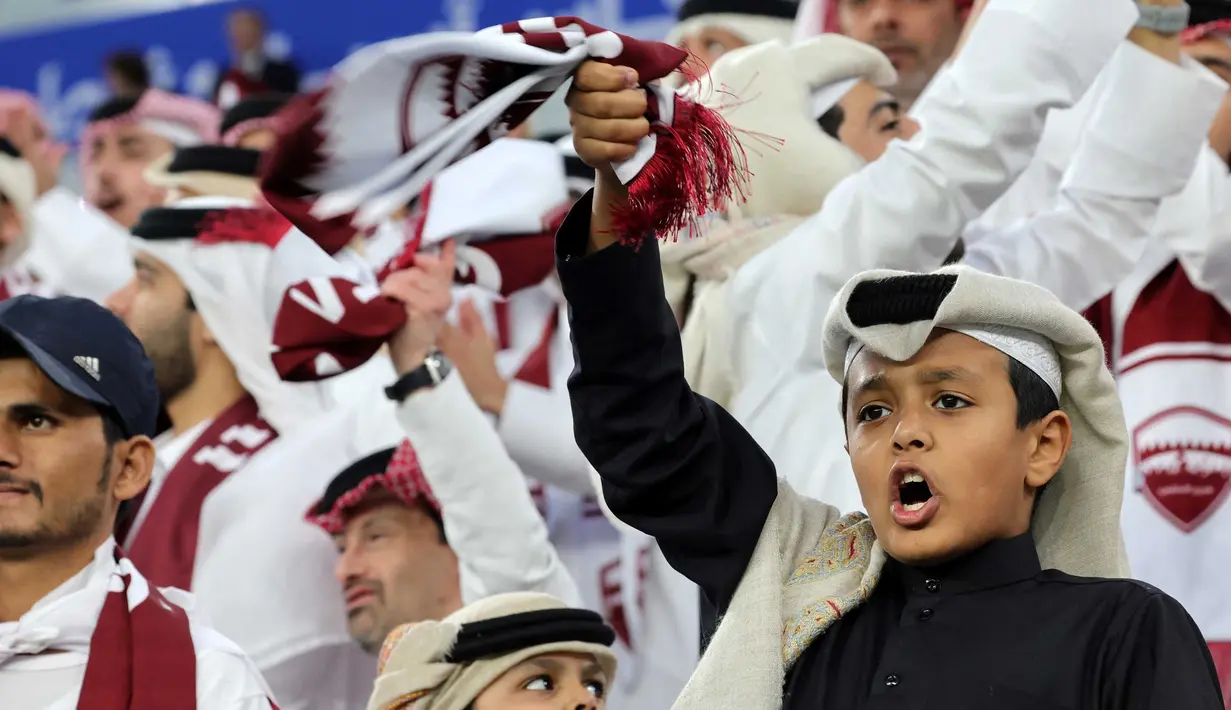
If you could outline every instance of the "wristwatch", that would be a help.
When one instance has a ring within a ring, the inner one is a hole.
[[[1187,28],[1191,9],[1187,3],[1175,6],[1167,6],[1145,5],[1138,3],[1139,17],[1135,26],[1166,35],[1178,34]]]
[[[387,398],[396,402],[402,402],[413,393],[421,389],[433,387],[441,383],[452,370],[452,363],[439,351],[430,353],[419,367],[403,375],[393,384],[384,389]]]

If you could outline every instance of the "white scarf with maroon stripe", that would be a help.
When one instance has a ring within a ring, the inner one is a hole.
[[[331,252],[350,240],[352,228],[369,229],[408,203],[442,169],[509,132],[556,91],[587,58],[635,68],[644,83],[665,77],[686,58],[682,49],[619,35],[572,17],[532,19],[491,27],[476,33],[433,33],[403,38],[367,46],[336,66],[325,89],[296,100],[280,114],[277,143],[267,156],[262,186],[270,203]],[[721,207],[738,188],[739,156],[727,126],[718,115],[658,85],[646,86],[653,129],[633,158],[613,167],[630,191],[630,207],[618,220],[622,234],[634,239],[684,228],[698,215]]]
[[[262,417],[281,433],[286,434],[322,412],[329,403],[327,393],[320,388],[288,384],[280,380],[269,359],[272,324],[259,306],[266,283],[266,274],[273,249],[291,228],[290,224],[269,209],[257,209],[247,200],[219,197],[199,197],[182,200],[169,207],[189,209],[217,209],[220,215],[195,238],[150,240],[132,237],[133,249],[145,251],[163,262],[175,272],[191,295],[195,307],[234,367],[244,389],[256,399]]]
[[[72,651],[89,656],[77,707],[83,710],[163,710],[167,708],[194,710],[197,706],[197,651],[213,648],[243,656],[237,647],[216,634],[193,635],[190,618],[194,598],[176,589],[161,590],[151,585],[120,552],[112,539],[97,548],[92,563],[15,622],[0,624],[0,668],[11,656],[36,654],[46,651]]]
[[[543,283],[554,271],[554,229],[568,207],[568,192],[562,160],[553,145],[535,141],[504,139],[443,171],[421,196],[416,213],[407,223],[408,240],[402,251],[383,268],[378,278],[411,265],[420,245],[431,246],[449,238],[458,240],[456,282],[472,285],[502,298]],[[373,285],[341,274],[336,263],[305,238],[286,239],[276,250],[267,295],[273,321],[274,364],[283,377],[291,381],[316,380],[346,371],[365,363],[405,321],[405,310],[393,300],[380,296]],[[525,380],[539,384],[546,380],[546,346]],[[495,303],[498,315],[505,303]],[[554,318],[547,328],[554,333]]]

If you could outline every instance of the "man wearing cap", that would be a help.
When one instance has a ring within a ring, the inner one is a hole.
[[[619,244],[604,203],[581,201],[557,234],[559,265],[578,361],[570,386],[578,444],[602,476],[607,503],[625,522],[655,536],[669,561],[702,588],[724,619],[676,707],[704,710],[874,706],[970,708],[1013,707],[1222,708],[1209,652],[1182,606],[1153,587],[1127,579],[1119,519],[1128,436],[1098,335],[1083,319],[1042,288],[955,265],[929,275],[877,270],[856,276],[839,292],[822,329],[827,372],[843,386],[841,406],[851,467],[868,513],[842,516],[836,508],[802,496],[776,477],[774,465],[730,415],[686,386],[678,332],[661,288],[657,244],[647,240],[638,250]],[[611,176],[601,171],[596,193],[603,195]]]
[[[159,406],[153,369],[140,344],[119,320],[94,303],[79,299],[20,296],[0,304],[0,389],[6,432],[0,458],[0,695],[6,707],[27,709],[156,710],[173,708],[265,709],[274,707],[261,676],[237,646],[193,619],[193,598],[176,590],[159,590],[122,554],[111,535],[118,507],[145,489],[155,462],[152,441]]]

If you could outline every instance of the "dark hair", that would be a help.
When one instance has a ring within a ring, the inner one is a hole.
[[[108,100],[93,110],[89,116],[88,121],[92,123],[120,116],[130,112],[137,104],[139,97],[117,97]]]
[[[149,72],[141,51],[128,49],[113,52],[107,56],[105,64],[107,69],[117,74],[139,91],[149,87]]]
[[[109,410],[101,408],[97,408],[102,421],[105,444],[110,449],[121,441],[124,441],[131,437],[126,435],[120,422],[115,414]]]
[[[1031,424],[1039,421],[1052,412],[1060,409],[1057,397],[1048,385],[1035,373],[1019,361],[1006,355],[1009,381],[1017,402],[1016,426],[1019,430],[1024,429]],[[841,394],[841,413],[844,419],[849,395],[848,385],[844,381]]]
[[[1022,430],[1060,408],[1057,398],[1053,391],[1039,376],[1018,360],[1008,356],[1008,372],[1010,383],[1017,400],[1017,427]]]
[[[819,127],[827,134],[836,140],[840,140],[839,135],[839,131],[845,120],[845,114],[843,108],[839,105],[835,104],[817,120]]]

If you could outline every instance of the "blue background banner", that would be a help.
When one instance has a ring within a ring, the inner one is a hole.
[[[38,98],[54,134],[69,142],[79,133],[86,116],[107,94],[101,70],[105,55],[118,48],[145,50],[153,85],[207,98],[227,60],[225,17],[237,3],[219,2],[167,12],[126,17],[101,22],[0,36],[0,85],[29,91]],[[471,31],[502,22],[546,15],[576,15],[601,26],[645,38],[661,38],[667,32],[678,0],[411,0],[267,0],[257,3],[270,19],[270,54],[293,57],[305,74],[305,89],[319,84],[328,69],[360,45],[426,31],[454,30]]]

